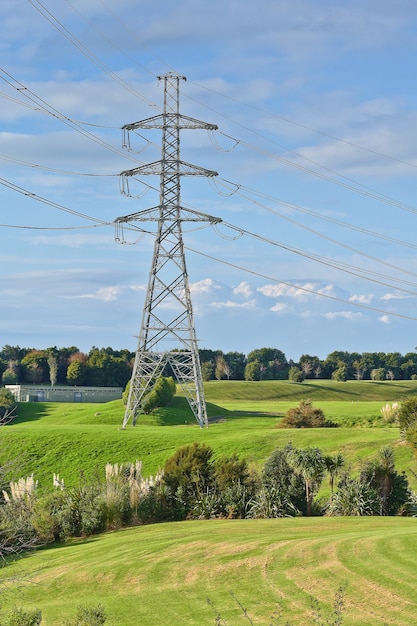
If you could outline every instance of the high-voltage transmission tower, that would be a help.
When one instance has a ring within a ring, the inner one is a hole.
[[[132,221],[157,222],[157,228],[152,261],[127,405],[123,423],[124,429],[130,420],[135,425],[147,395],[151,392],[165,366],[169,364],[188,401],[200,427],[208,426],[208,422],[201,369],[194,323],[189,283],[185,259],[182,226],[183,222],[202,222],[219,223],[220,219],[181,206],[180,191],[181,176],[216,176],[218,173],[182,161],[180,157],[180,130],[185,129],[197,129],[216,130],[217,126],[179,114],[179,85],[185,77],[172,73],[157,78],[164,82],[164,105],[163,114],[124,126],[125,140],[123,145],[130,146],[129,132],[138,129],[162,129],[162,160],[121,172],[122,192],[130,196],[129,177],[154,174],[160,175],[160,193],[158,206],[116,219],[116,226]]]

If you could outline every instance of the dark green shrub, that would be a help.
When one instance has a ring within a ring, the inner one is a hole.
[[[26,611],[20,608],[14,607],[11,612],[6,619],[6,621],[2,621],[2,626],[37,626],[41,624],[42,620],[42,612],[38,609]]]
[[[272,518],[293,517],[299,515],[299,511],[295,505],[278,489],[275,487],[262,486],[248,504],[248,510],[246,517],[260,519]]]
[[[303,478],[295,472],[289,463],[289,458],[291,454],[296,448],[290,443],[284,447],[275,449],[267,461],[264,466],[262,477],[263,484],[270,489],[274,488],[279,496],[281,502],[288,502],[296,509],[306,513],[305,487]]]
[[[213,466],[211,462],[213,452],[211,448],[204,444],[194,443],[180,448],[165,462],[163,480],[169,488],[172,495],[183,503],[184,507],[188,512],[192,508],[195,500],[213,486]]]
[[[318,408],[313,407],[311,400],[302,400],[297,407],[289,408],[280,424],[280,427],[285,428],[318,428],[327,426],[328,424],[322,410]]]
[[[398,421],[400,429],[405,433],[409,429],[417,425],[417,396],[413,396],[400,403],[398,414]]]
[[[326,511],[326,515],[333,516],[366,516],[379,515],[381,511],[381,501],[379,496],[375,489],[367,482],[363,480],[351,478],[347,473],[341,480],[336,491],[331,497]]]
[[[146,524],[169,521],[177,521],[186,519],[187,511],[183,503],[171,494],[169,489],[164,485],[157,487],[152,487],[147,494],[140,499],[137,508],[136,514],[139,522]]]
[[[395,468],[394,455],[393,449],[388,446],[383,446],[379,451],[376,457],[364,464],[359,479],[368,484],[378,493],[381,504],[380,508],[383,515],[396,515],[411,498],[411,492],[405,473],[398,473]]]
[[[94,606],[79,606],[77,612],[76,618],[64,621],[62,626],[100,626],[105,623],[106,619],[105,611],[103,606],[99,604],[100,605]]]

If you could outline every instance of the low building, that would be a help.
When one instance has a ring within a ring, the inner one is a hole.
[[[11,391],[17,402],[57,402],[102,403],[122,398],[123,389],[120,387],[90,387],[38,385],[36,384],[17,384],[15,385],[5,385],[5,387]]]

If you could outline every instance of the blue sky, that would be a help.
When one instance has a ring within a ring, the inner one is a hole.
[[[219,172],[216,180],[182,178],[182,204],[223,219],[220,227],[185,228],[184,236],[199,347],[244,352],[266,346],[277,347],[294,360],[307,353],[323,358],[333,350],[410,352],[417,346],[417,200],[417,93],[415,82],[417,39],[417,5],[413,0],[352,0],[348,3],[325,0],[192,1],[84,0],[2,0],[0,7],[0,48],[2,63],[0,90],[0,223],[0,343],[38,348],[75,345],[86,352],[94,345],[135,350],[151,260],[153,236],[126,229],[124,246],[115,241],[114,219],[157,205],[159,179],[152,175],[130,183],[134,199],[120,194],[118,173],[159,159],[160,131],[146,131],[132,138],[133,151],[122,150],[122,126],[160,113],[164,94],[157,76],[173,70],[188,78],[181,86],[181,113],[218,125],[218,132],[183,131],[181,147],[183,160]]]

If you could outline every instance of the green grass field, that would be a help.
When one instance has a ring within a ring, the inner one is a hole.
[[[61,546],[37,551],[9,566],[3,574],[15,579],[3,588],[2,609],[7,610],[15,603],[26,608],[42,608],[45,626],[56,625],[75,614],[78,604],[101,604],[106,608],[109,626],[216,625],[214,608],[229,626],[245,623],[245,619],[233,594],[246,609],[253,624],[263,626],[275,623],[307,626],[313,623],[310,607],[311,596],[319,601],[325,618],[330,614],[333,597],[339,586],[346,586],[343,624],[360,626],[409,626],[417,623],[417,597],[414,589],[417,572],[417,520],[412,518],[298,518],[267,520],[224,520],[162,524],[128,529]],[[282,620],[273,623],[271,617],[276,610],[282,611]]]
[[[215,624],[215,608],[229,626],[245,622],[238,600],[246,607],[253,624],[313,624],[310,608],[310,595],[319,600],[327,616],[337,587],[346,583],[344,625],[417,625],[417,597],[414,590],[417,571],[417,518],[299,518],[278,520],[223,520],[161,524],[128,529],[37,551],[8,566],[1,573],[11,581],[3,586],[1,609],[6,610],[15,604],[24,608],[41,608],[45,625],[55,625],[74,615],[78,604],[104,604],[110,626]],[[342,452],[353,471],[358,471],[361,460],[371,458],[383,444],[393,445],[397,469],[406,471],[414,490],[417,486],[417,464],[410,448],[400,440],[398,428],[385,424],[379,409],[385,404],[417,394],[415,381],[374,383],[367,382],[337,383],[317,381],[300,384],[270,381],[259,383],[209,382],[205,388],[211,422],[208,429],[200,429],[180,394],[171,406],[141,418],[135,428],[120,429],[124,411],[121,401],[102,405],[45,403],[21,404],[19,418],[2,429],[1,463],[14,460],[8,473],[15,478],[34,473],[41,489],[51,490],[53,473],[59,473],[69,487],[80,480],[80,474],[104,473],[105,462],[142,461],[145,475],[154,474],[178,447],[196,441],[212,446],[215,456],[237,454],[260,468],[275,448],[290,441],[298,447],[319,446],[325,453]],[[314,405],[323,409],[327,418],[340,424],[339,428],[293,430],[277,428],[285,411],[303,398],[312,398]],[[277,609],[282,610],[282,619],[276,623],[270,618]]]
[[[289,383],[285,381],[266,381],[259,383],[223,382],[211,382],[206,385],[208,412],[212,422],[207,430],[199,428],[184,398],[178,395],[171,406],[139,419],[137,426],[121,430],[124,411],[121,400],[104,404],[21,403],[19,418],[2,429],[2,446],[0,460],[3,464],[13,460],[7,477],[16,478],[34,473],[41,489],[51,489],[53,473],[58,473],[68,485],[77,484],[81,473],[89,475],[104,471],[105,463],[142,460],[144,475],[155,474],[178,447],[197,441],[212,446],[215,456],[237,454],[260,468],[274,449],[290,441],[298,447],[319,446],[327,453],[343,452],[347,465],[357,470],[361,460],[375,453],[382,445],[389,444],[395,448],[397,468],[406,471],[414,467],[411,450],[400,441],[398,429],[386,424],[383,419],[380,410],[385,403],[399,400],[417,392],[416,381],[334,383],[330,381],[316,381],[300,384]],[[311,398],[315,406],[322,408],[327,418],[339,424],[340,428],[289,430],[276,428],[289,406],[293,406],[304,397]],[[410,473],[411,483],[417,485],[415,477]]]

